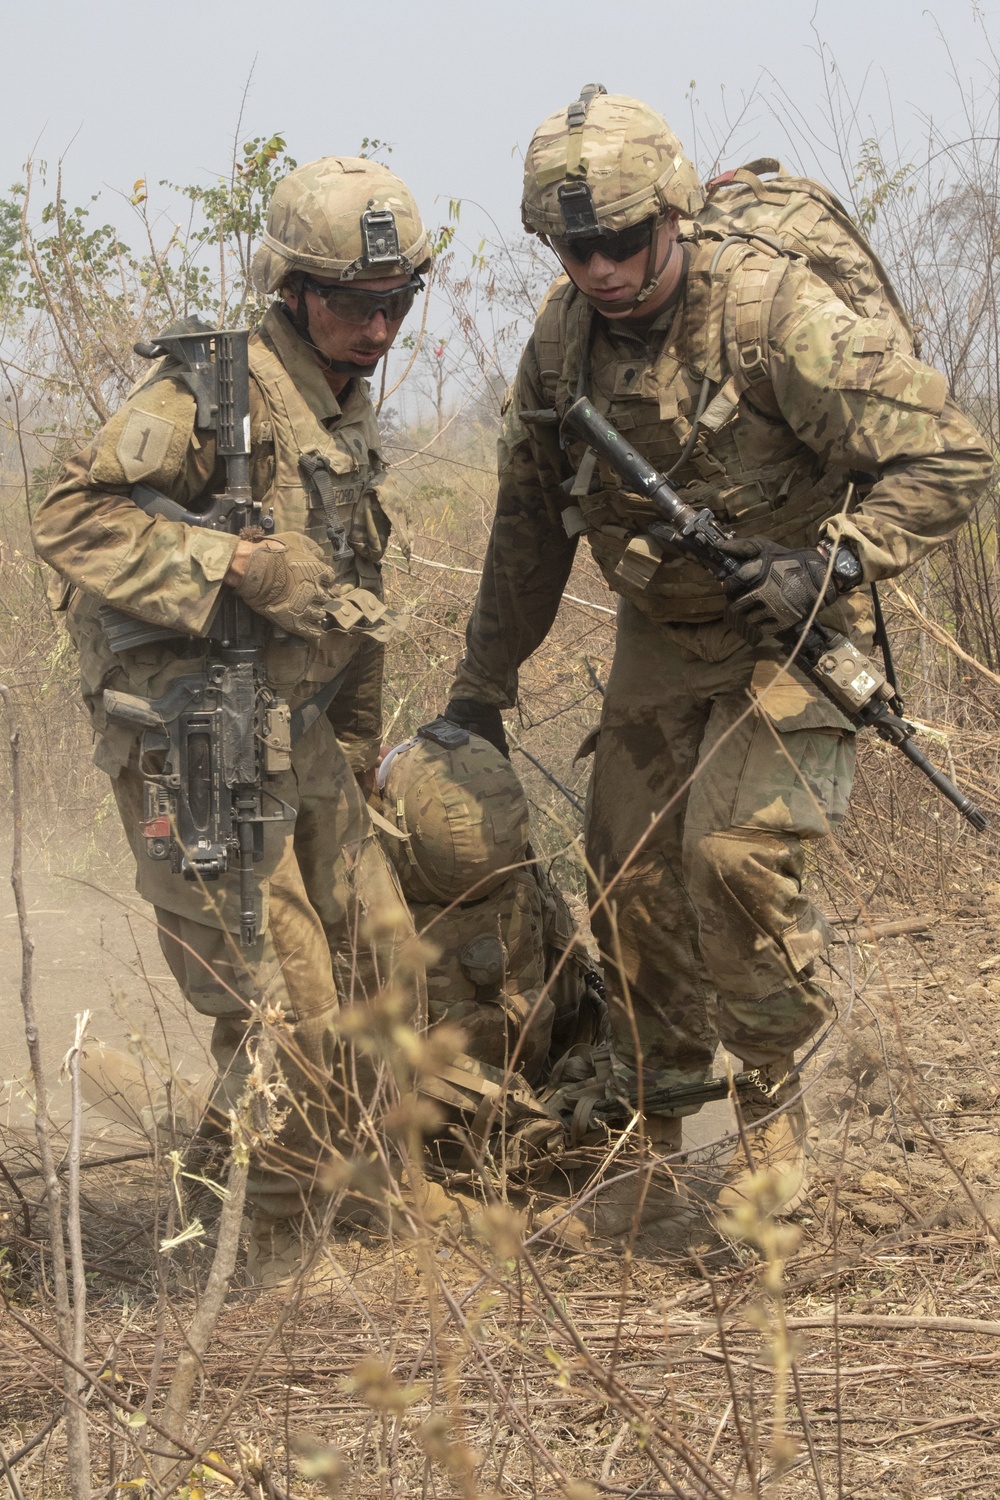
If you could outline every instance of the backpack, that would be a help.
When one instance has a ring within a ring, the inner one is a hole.
[[[707,184],[706,204],[694,220],[696,236],[721,239],[760,240],[776,249],[800,255],[841,301],[861,316],[881,323],[890,345],[906,354],[920,355],[919,340],[884,265],[847,210],[827,187],[809,178],[787,175],[777,160],[764,158],[719,175]],[[765,183],[760,173],[776,174]],[[767,328],[767,319],[762,308],[761,326]]]

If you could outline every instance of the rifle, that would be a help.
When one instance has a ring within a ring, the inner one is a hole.
[[[843,635],[814,621],[805,631],[798,621],[776,631],[776,639],[790,650],[801,670],[857,729],[872,727],[881,738],[902,752],[979,832],[989,826],[985,814],[913,743],[916,727],[891,708],[894,692],[884,673]],[[701,562],[721,580],[737,572],[742,564],[725,553],[720,545],[731,537],[708,508],[696,511],[682,500],[663,475],[642,457],[593,406],[587,398],[580,398],[569,408],[561,425],[580,437],[617,472],[628,490],[649,500],[660,518],[649,530],[654,538],[682,548]]]
[[[264,824],[294,820],[295,813],[266,783],[290,767],[295,717],[267,684],[263,656],[273,628],[225,586],[209,629],[209,653],[198,671],[175,679],[162,697],[152,700],[108,689],[103,696],[108,718],[142,731],[139,768],[144,778],[144,838],[148,857],[171,862],[172,869],[190,881],[214,881],[235,868],[239,875],[240,942],[245,949],[255,944],[259,931],[258,895],[253,865],[263,857]],[[136,352],[147,358],[169,357],[171,375],[187,384],[198,404],[197,425],[216,431],[217,452],[225,461],[226,485],[202,514],[189,511],[148,486],[136,485],[131,497],[147,514],[238,535],[249,527],[272,532],[275,522],[252,497],[250,487],[248,330],[215,330],[200,325],[195,332],[170,329],[150,345],[136,345]],[[112,650],[120,651],[153,640],[191,640],[185,633],[135,620],[107,608],[100,613]]]

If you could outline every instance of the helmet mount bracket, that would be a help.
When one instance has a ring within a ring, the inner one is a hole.
[[[590,186],[584,179],[562,181],[556,193],[564,222],[566,238],[592,236],[601,229]]]
[[[362,243],[362,262],[365,268],[384,266],[398,266],[402,260],[395,216],[391,209],[374,209],[374,200],[370,200],[367,210],[361,215],[360,224]]]

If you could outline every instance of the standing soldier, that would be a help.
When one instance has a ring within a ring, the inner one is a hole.
[[[97,736],[96,763],[108,773],[137,865],[137,888],[154,906],[160,944],[179,986],[196,1010],[213,1018],[212,1049],[219,1073],[215,1102],[223,1114],[238,1097],[249,1066],[247,1045],[264,1009],[282,1015],[278,1059],[287,1087],[287,1116],[275,1143],[252,1167],[248,1195],[255,1211],[248,1275],[267,1285],[295,1268],[302,1254],[305,1209],[317,1217],[316,1172],[329,1158],[340,1111],[331,1097],[337,999],[373,999],[394,973],[405,979],[412,1020],[422,1009],[422,983],[402,954],[412,928],[398,885],[373,833],[361,784],[370,780],[380,744],[383,663],[380,566],[390,527],[376,494],[383,467],[378,430],[366,380],[389,350],[420,289],[429,258],[426,234],[411,193],[389,169],[365,159],[327,157],[293,171],[277,185],[251,275],[261,294],[278,294],[250,342],[251,490],[275,522],[272,535],[230,535],[150,514],[131,498],[139,482],[191,510],[203,510],[222,483],[214,429],[202,426],[195,396],[167,358],[135,391],[88,448],[68,461],[33,522],[37,552],[68,581],[68,627],[81,655],[82,690]],[[293,709],[312,701],[324,707],[296,745],[276,791],[295,819],[278,823],[262,864],[263,933],[245,955],[236,946],[239,907],[231,875],[204,889],[144,853],[143,779],[136,732],[105,714],[104,691],[110,687],[152,700],[206,659],[211,618],[225,587],[273,625],[266,656],[267,685]],[[111,609],[150,627],[108,632]],[[322,692],[346,667],[348,675],[331,703]],[[326,628],[335,609],[346,628]]]
[[[944,379],[887,337],[884,323],[847,307],[802,259],[745,239],[720,262],[720,239],[680,232],[705,201],[696,173],[664,120],[642,102],[591,87],[539,127],[526,154],[522,219],[563,262],[522,357],[500,437],[498,505],[482,579],[446,717],[504,745],[501,710],[516,703],[519,665],[538,647],[552,624],[582,534],[619,601],[616,651],[597,740],[586,832],[594,926],[605,961],[620,1082],[637,1098],[640,1068],[645,1091],[703,1079],[720,1038],[748,1067],[761,1069],[770,1094],[744,1110],[751,1120],[770,1117],[752,1139],[757,1164],[780,1169],[779,1207],[789,1212],[804,1185],[805,1114],[792,1077],[793,1055],[831,1015],[830,999],[813,972],[832,935],[803,888],[804,840],[821,835],[845,815],[855,761],[852,726],[796,672],[778,677],[781,648],[760,633],[770,620],[756,590],[767,579],[804,618],[819,602],[821,619],[865,647],[872,641],[871,607],[858,585],[900,573],[953,535],[985,489],[992,462],[980,438],[949,397]],[[709,507],[738,535],[730,546],[744,565],[724,590],[697,562],[646,534],[655,513],[578,442],[560,442],[559,419],[584,393],[695,508]],[[646,1115],[646,1137],[666,1152],[681,1148],[681,1119]],[[744,1198],[749,1169],[731,1167],[719,1204],[731,1208]],[[644,1224],[667,1219],[677,1201],[663,1192],[646,1198]],[[848,497],[864,477],[863,500],[849,508]],[[755,713],[749,703],[775,683]]]

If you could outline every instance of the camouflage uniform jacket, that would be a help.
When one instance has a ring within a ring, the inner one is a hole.
[[[88,448],[65,463],[57,483],[33,519],[36,551],[72,586],[63,592],[69,630],[80,652],[82,691],[98,735],[95,762],[113,776],[128,763],[135,744],[130,730],[105,720],[102,691],[109,686],[149,697],[160,696],[175,675],[190,672],[207,650],[203,637],[238,539],[231,536],[145,514],[129,498],[132,485],[141,481],[195,511],[224,483],[224,467],[216,459],[214,433],[195,427],[195,400],[185,385],[158,371],[136,389]],[[380,594],[379,561],[388,539],[389,525],[374,491],[383,470],[377,426],[366,383],[352,381],[338,403],[317,364],[276,303],[250,341],[252,492],[274,515],[275,531],[301,531],[323,547],[343,589],[361,586]],[[380,740],[383,647],[333,631],[320,644],[289,637],[268,647],[268,674],[276,690],[294,706],[309,699],[350,661],[350,673],[327,714],[356,772],[374,763]],[[97,612],[104,603],[143,620],[191,633],[190,643],[160,642],[112,654]],[[344,525],[354,557],[333,563],[322,496],[298,468],[301,454],[317,452],[328,462],[337,520]]]
[[[894,575],[952,536],[983,493],[993,462],[981,438],[948,396],[944,376],[895,347],[883,324],[854,314],[803,262],[756,246],[737,246],[724,275],[710,273],[718,242],[689,245],[681,296],[640,334],[594,314],[566,276],[551,287],[521,360],[498,444],[499,497],[483,575],[453,695],[507,707],[516,700],[518,667],[546,637],[572,565],[578,535],[585,533],[609,586],[656,621],[692,623],[720,618],[724,602],[719,585],[694,561],[672,553],[644,534],[654,512],[647,502],[624,492],[616,475],[576,443],[561,448],[557,421],[576,397],[586,393],[640,452],[665,473],[689,505],[710,508],[738,533],[764,535],[791,547],[815,544],[825,534],[849,538],[862,560],[866,581]],[[709,397],[692,451],[681,460],[702,395]],[[865,478],[861,506],[845,513],[851,478]]]

